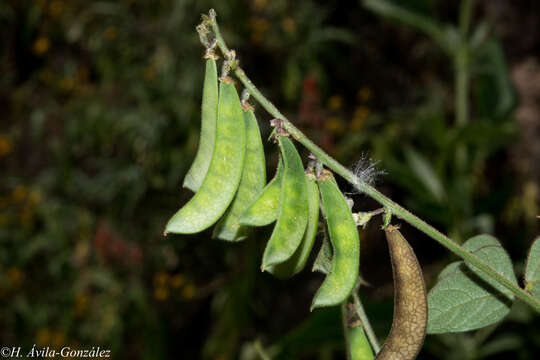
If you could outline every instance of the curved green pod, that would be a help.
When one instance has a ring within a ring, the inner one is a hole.
[[[212,157],[216,135],[216,128],[218,101],[218,78],[215,60],[211,57],[206,60],[205,80],[204,78],[201,112],[201,127],[200,138],[197,152],[194,161],[184,179],[183,187],[191,190],[196,193],[201,185],[207,173]]]
[[[281,187],[280,198],[280,208],[278,218],[272,234],[265,249],[261,268],[263,271],[270,266],[279,263],[283,262],[292,256],[300,244],[304,234],[308,220],[308,211],[307,184],[302,161],[291,140],[286,136],[278,136],[278,141],[283,161],[284,170]]]
[[[225,215],[217,224],[214,233],[214,237],[230,241],[239,241],[246,238],[248,228],[239,224],[239,218],[242,213],[262,189],[266,183],[266,174],[265,155],[258,124],[252,109],[244,112],[244,117],[246,129],[246,152],[242,177],[237,192],[233,201]]]
[[[354,325],[348,328],[348,335],[350,346],[351,360],[374,360],[374,355],[370,345],[366,337],[363,327],[360,325]]]
[[[348,297],[353,289],[358,277],[360,249],[358,232],[349,207],[345,198],[341,192],[331,173],[325,171],[318,179],[324,213],[327,221],[330,240],[333,248],[333,255],[331,269],[329,273],[315,295],[312,303],[311,310],[318,307],[338,305]]]
[[[306,174],[308,206],[308,220],[305,232],[301,243],[291,258],[282,263],[270,266],[266,269],[271,273],[280,278],[288,278],[300,272],[305,266],[314,243],[317,233],[319,221],[319,204],[320,202],[318,189],[315,177],[312,173]]]
[[[202,231],[214,224],[224,213],[234,197],[241,179],[245,154],[246,134],[243,113],[239,97],[233,83],[229,78],[220,83],[217,126],[216,131],[216,139],[211,162],[206,176],[199,190],[186,205],[177,212],[168,222],[164,234],[171,233],[190,234]]]
[[[281,187],[281,182],[283,171],[283,166],[281,158],[280,160],[275,175],[272,179],[257,196],[241,215],[238,222],[243,225],[256,226],[264,226],[276,221],[279,214],[280,195]]]

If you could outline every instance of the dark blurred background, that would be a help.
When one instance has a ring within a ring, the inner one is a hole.
[[[339,308],[308,312],[311,300],[323,277],[308,270],[284,282],[259,271],[262,252],[272,227],[257,229],[254,237],[236,245],[211,239],[211,230],[192,236],[161,236],[167,219],[193,195],[179,186],[193,159],[198,143],[204,53],[195,30],[202,14],[215,7],[223,35],[256,85],[305,133],[345,165],[352,167],[363,155],[379,162],[378,188],[461,243],[474,234],[491,233],[499,238],[513,260],[520,283],[526,252],[539,230],[540,126],[540,4],[536,1],[485,0],[472,2],[469,57],[465,67],[468,77],[468,119],[460,123],[456,109],[456,45],[462,23],[459,1],[413,0],[395,1],[404,12],[399,17],[365,8],[361,2],[257,0],[129,0],[107,1],[65,0],[4,0],[0,2],[0,342],[1,346],[100,347],[111,349],[115,359],[258,359],[257,346],[278,359],[344,359]],[[540,346],[540,325],[537,314],[518,301],[503,323],[475,332],[427,337],[420,359],[533,359]],[[386,244],[380,233],[380,218],[360,232],[362,244],[361,272],[370,285],[362,288],[362,297],[378,337],[383,341],[392,322],[392,277]],[[454,258],[443,247],[405,224],[402,230],[417,252],[430,288],[440,270]],[[378,205],[362,195],[354,195],[355,210],[374,210]],[[268,174],[274,174],[277,150],[270,141],[267,145]],[[268,115],[259,105],[256,112],[265,138],[269,135]],[[425,33],[434,24],[445,31],[443,41]],[[341,184],[345,193],[353,190],[345,183]]]

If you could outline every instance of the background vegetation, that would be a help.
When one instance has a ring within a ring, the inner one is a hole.
[[[453,62],[438,44],[418,30],[370,12],[360,3],[329,1],[289,1],[129,0],[107,1],[62,0],[7,0],[0,2],[0,110],[0,343],[14,346],[89,347],[95,344],[112,350],[114,359],[256,359],[256,345],[283,359],[336,359],[344,357],[339,308],[309,312],[309,303],[323,277],[308,271],[284,282],[258,270],[269,228],[258,230],[255,237],[235,245],[211,239],[211,230],[194,236],[161,236],[166,221],[192,194],[179,186],[194,156],[198,140],[204,55],[195,30],[200,14],[215,7],[227,44],[236,49],[243,67],[255,83],[310,137],[343,163],[352,166],[367,152],[387,174],[378,176],[379,189],[461,242],[479,232],[496,234],[521,272],[526,252],[539,229],[540,169],[540,7],[535,1],[477,0],[472,18],[480,46],[490,41],[471,69],[470,121],[462,127],[455,123]],[[539,318],[518,301],[504,323],[475,332],[428,337],[419,359],[531,359],[540,348]],[[369,284],[361,293],[376,331],[382,340],[388,332],[392,316],[392,281],[387,249],[376,220],[360,233],[362,243],[361,270]],[[404,231],[423,265],[428,287],[452,257],[437,244],[404,225]],[[459,3],[433,0],[409,0],[398,2],[412,12],[443,23],[458,23]],[[364,196],[354,196],[356,209],[373,209],[375,204]],[[265,136],[269,134],[268,115],[258,108],[257,114]],[[268,143],[269,164],[276,164],[276,147]],[[466,161],[460,161],[459,151],[466,151]]]

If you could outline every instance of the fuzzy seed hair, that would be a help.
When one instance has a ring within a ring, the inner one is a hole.
[[[355,176],[356,180],[356,185],[361,184],[366,184],[371,186],[375,185],[378,181],[381,175],[385,175],[386,171],[378,168],[379,161],[374,161],[367,153],[363,153],[358,161],[354,165],[352,170]],[[360,192],[359,190],[356,191]]]

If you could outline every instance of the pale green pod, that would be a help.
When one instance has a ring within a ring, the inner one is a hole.
[[[366,337],[363,327],[359,324],[348,328],[348,335],[350,346],[351,360],[374,360],[374,355],[370,345]]]
[[[271,273],[280,278],[288,278],[300,272],[305,266],[308,259],[316,237],[319,223],[319,204],[320,202],[318,188],[314,175],[310,173],[306,174],[308,206],[308,221],[302,241],[300,245],[291,258],[282,263],[270,266],[266,269]]]
[[[239,217],[242,213],[263,188],[266,183],[266,170],[264,149],[257,121],[252,110],[246,110],[244,115],[246,130],[246,152],[241,180],[237,192],[233,201],[225,215],[217,224],[214,233],[214,237],[230,241],[239,241],[246,238],[248,228],[239,224]]]
[[[198,149],[194,161],[184,179],[183,187],[191,190],[196,193],[201,185],[207,173],[212,157],[216,135],[216,128],[218,101],[218,78],[215,60],[211,57],[206,60],[205,80],[204,78],[201,112],[201,129]]]
[[[349,207],[346,200],[335,181],[331,173],[325,172],[320,177],[318,181],[324,213],[327,221],[330,240],[333,248],[333,253],[331,270],[314,297],[311,309],[319,307],[338,305],[348,297],[353,289],[358,277],[360,249],[358,232]]]
[[[286,136],[278,136],[278,140],[284,167],[280,196],[280,209],[277,221],[272,234],[265,249],[261,268],[263,271],[268,267],[275,264],[283,262],[291,257],[299,246],[302,240],[308,220],[308,211],[307,184],[302,161],[291,140]]]
[[[224,213],[233,199],[241,179],[245,154],[245,147],[246,141],[245,126],[242,108],[236,89],[229,78],[220,83],[215,147],[208,172],[199,190],[186,205],[177,212],[169,221],[166,226],[165,233],[178,233],[187,234],[200,232],[212,226]]]
[[[239,219],[239,223],[243,225],[258,226],[264,226],[276,221],[279,213],[280,196],[281,188],[281,182],[283,171],[282,159],[280,159],[276,173],[274,177],[258,195],[242,214]]]

